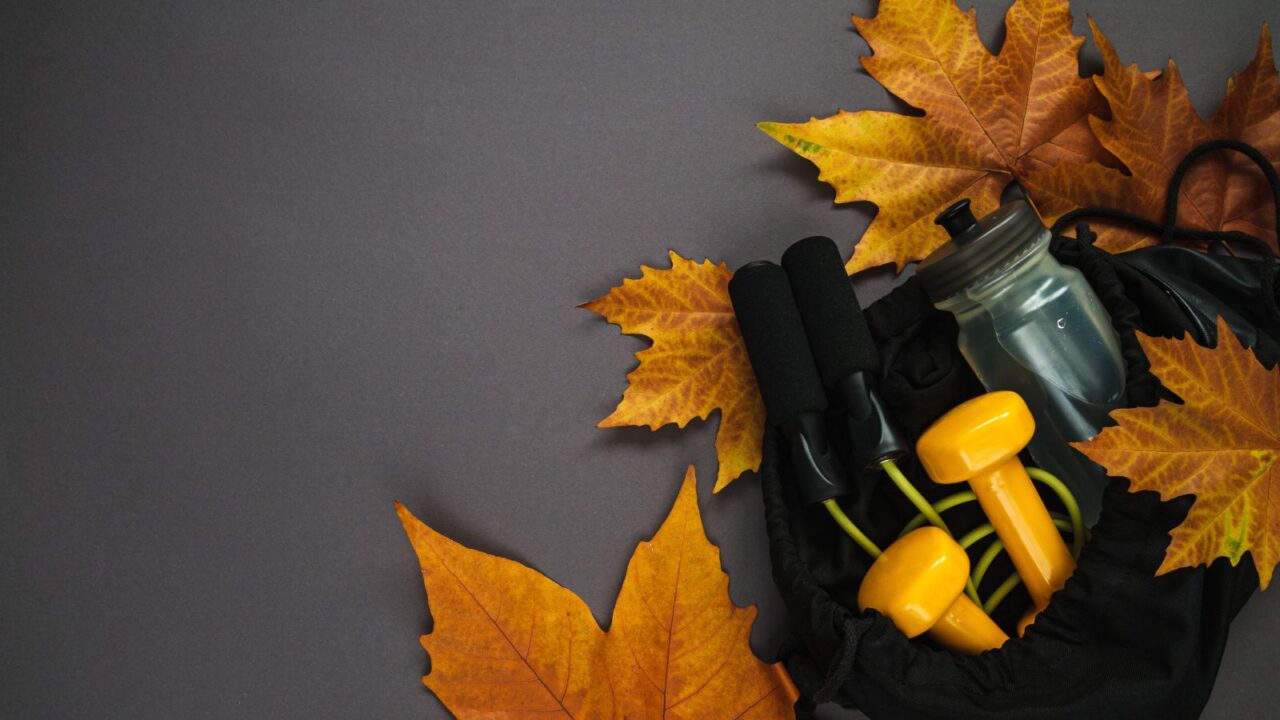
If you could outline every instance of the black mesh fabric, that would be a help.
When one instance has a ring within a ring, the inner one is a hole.
[[[977,657],[961,657],[903,637],[883,615],[857,612],[856,590],[870,562],[818,507],[803,506],[790,487],[787,449],[775,432],[766,435],[761,473],[774,577],[790,613],[792,633],[781,653],[802,695],[797,715],[809,717],[815,701],[834,700],[878,718],[1072,718],[1197,718],[1209,696],[1232,620],[1259,583],[1248,554],[1235,568],[1225,561],[1155,576],[1173,529],[1189,511],[1190,497],[1162,503],[1154,492],[1130,493],[1125,479],[1112,479],[1105,492],[1103,510],[1072,578],[1023,637]],[[866,310],[867,320],[881,352],[883,397],[913,443],[926,426],[948,409],[983,390],[956,348],[957,327],[951,315],[933,308],[915,280],[909,280]],[[1055,237],[1050,249],[1062,262],[1079,268],[1099,294],[1121,336],[1129,405],[1148,406],[1159,401],[1161,390],[1138,343],[1135,329],[1164,337],[1187,330],[1204,340],[1171,285],[1195,286],[1174,264],[1149,263],[1142,251],[1116,257],[1094,248],[1086,242]],[[878,542],[888,544],[916,512],[878,471],[859,477],[859,493],[844,503],[847,512]],[[1228,310],[1244,297],[1200,285],[1200,313]],[[1275,347],[1275,328],[1248,327],[1248,308],[1235,311],[1236,332],[1263,339],[1263,361],[1273,364],[1264,347]],[[1024,592],[1014,591],[995,616],[1008,629],[1029,603]],[[931,499],[956,491],[931,484],[910,457],[902,468]],[[973,503],[946,516],[954,529],[968,529],[984,521]],[[989,571],[986,592],[1012,570],[1006,561]],[[833,437],[841,435],[833,417]]]

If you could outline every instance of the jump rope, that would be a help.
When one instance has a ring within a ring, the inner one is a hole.
[[[1086,536],[1076,499],[1059,479],[1036,468],[1024,469],[1017,455],[1030,439],[1035,426],[1023,400],[1013,392],[987,393],[952,409],[921,435],[915,450],[928,474],[938,483],[968,483],[971,488],[930,503],[901,471],[896,462],[910,450],[906,439],[887,414],[876,387],[880,359],[835,244],[826,237],[810,237],[789,247],[780,264],[754,262],[736,271],[728,289],[770,421],[782,431],[789,445],[797,492],[806,504],[822,504],[838,526],[874,560],[858,591],[859,606],[883,612],[910,638],[925,633],[953,651],[971,654],[1001,646],[1009,637],[988,617],[1017,585],[1025,583],[1035,605],[1018,626],[1024,629],[1071,573]],[[827,433],[828,394],[839,399],[851,445],[848,465],[855,470],[879,467],[918,512],[890,546],[882,550],[844,511],[838,500],[856,490]],[[990,521],[956,539],[941,514],[976,500]],[[984,601],[978,593],[991,566],[1002,552],[1007,552],[1017,571],[1000,583]],[[1063,505],[1067,514],[1049,514],[1031,480],[1047,486]],[[994,533],[998,536],[971,565],[966,551]],[[1059,530],[1071,534],[1072,551],[1063,542]]]

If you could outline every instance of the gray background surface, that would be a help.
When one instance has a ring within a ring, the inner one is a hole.
[[[606,623],[630,552],[666,515],[686,463],[697,464],[707,532],[721,547],[735,602],[761,606],[752,642],[768,657],[781,637],[781,607],[770,582],[757,480],[747,477],[713,499],[715,417],[684,430],[594,429],[618,400],[642,342],[575,308],[647,264],[664,265],[667,249],[739,263],[778,254],[789,241],[815,232],[837,237],[846,251],[868,222],[868,207],[835,207],[810,166],[753,129],[758,119],[795,120],[844,108],[896,108],[895,102],[854,64],[866,49],[847,18],[873,14],[874,2],[378,2],[358,3],[5,3],[0,20],[0,629],[0,715],[7,718],[448,717],[419,681],[426,661],[416,641],[428,618],[416,562],[391,509],[397,498],[437,529],[471,546],[519,559],[576,591]],[[1251,58],[1261,21],[1280,21],[1275,2],[1080,2],[1075,7],[1077,31],[1091,12],[1127,58],[1153,69],[1174,53],[1202,113],[1217,105],[1229,74]],[[1280,602],[1274,590],[1255,599],[1239,618],[1207,717],[1268,717],[1279,704]],[[1006,1],[979,2],[979,25],[995,44]],[[882,272],[861,285],[864,302],[884,292],[890,279]]]

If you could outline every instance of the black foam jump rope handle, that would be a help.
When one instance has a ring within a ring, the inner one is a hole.
[[[768,421],[781,429],[787,439],[799,494],[805,502],[813,503],[847,494],[851,486],[826,434],[824,413],[827,408],[827,398],[813,360],[799,312],[796,308],[786,273],[774,263],[754,262],[739,269],[729,283],[729,294],[766,409]]]
[[[855,372],[868,372],[875,376],[880,372],[880,359],[835,242],[826,237],[814,236],[796,242],[783,254],[782,261],[816,363],[825,386],[831,390],[847,376]]]
[[[855,467],[867,467],[905,455],[910,445],[888,415],[875,387],[881,366],[878,353],[837,247],[829,237],[813,236],[796,242],[784,254],[782,260],[816,365],[827,389],[840,397],[848,416],[853,450],[850,464]]]
[[[793,300],[787,276],[782,269],[773,263],[754,262],[738,270],[729,283],[729,293],[743,338],[766,408],[769,421],[781,427],[805,412],[824,412],[827,407],[827,399],[815,367],[800,315]]]

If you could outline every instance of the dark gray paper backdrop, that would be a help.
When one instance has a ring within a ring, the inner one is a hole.
[[[684,430],[594,429],[618,399],[641,342],[574,308],[647,264],[665,265],[667,249],[739,263],[776,255],[792,238],[829,233],[847,249],[868,221],[868,208],[835,207],[811,167],[756,131],[753,122],[896,105],[854,62],[866,47],[851,30],[849,14],[872,15],[873,2],[378,2],[5,3],[0,20],[0,654],[0,715],[9,718],[442,718],[448,715],[420,684],[426,607],[414,557],[391,511],[394,499],[462,543],[519,559],[576,591],[606,623],[630,552],[666,515],[686,463],[697,464],[707,531],[721,547],[735,601],[761,605],[753,644],[771,655],[780,635],[780,604],[771,586],[757,481],[749,477],[712,498],[714,417]],[[1229,74],[1251,58],[1261,21],[1280,21],[1273,1],[1136,3],[1078,0],[1077,31],[1091,12],[1127,58],[1153,69],[1175,54],[1202,113],[1217,105]],[[1208,718],[1269,717],[1279,703],[1280,602],[1273,591],[1254,600],[1237,622]],[[979,2],[979,24],[995,43],[1006,1]],[[861,284],[864,301],[887,289],[883,272]]]

